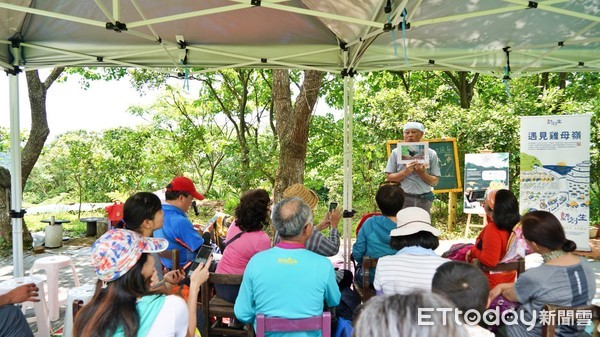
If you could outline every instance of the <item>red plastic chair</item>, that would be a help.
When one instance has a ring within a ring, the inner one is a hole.
[[[288,319],[276,317],[266,317],[262,314],[257,314],[256,321],[256,337],[264,337],[266,332],[292,332],[305,331],[322,330],[322,337],[331,337],[331,313],[326,311],[321,316],[317,316],[301,319]]]
[[[358,224],[355,233],[358,238],[358,236],[359,230],[367,219],[373,216],[381,215],[381,213],[377,212],[371,212],[373,213],[368,213],[364,215],[363,215]]]

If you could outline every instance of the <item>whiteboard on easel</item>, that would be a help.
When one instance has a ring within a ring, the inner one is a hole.
[[[464,199],[463,205],[464,213],[471,214],[484,214],[485,212],[481,204],[480,197],[476,200],[468,197],[484,191],[498,189],[508,189],[509,183],[509,153],[489,153],[465,154]]]

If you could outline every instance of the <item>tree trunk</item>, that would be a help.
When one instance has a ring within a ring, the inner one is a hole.
[[[22,151],[21,167],[22,173],[21,187],[24,189],[25,185],[30,174],[41,153],[45,142],[49,134],[49,129],[47,121],[46,106],[46,97],[48,89],[61,74],[65,68],[54,68],[43,83],[40,79],[38,71],[30,71],[26,72],[26,76],[31,112],[31,119],[32,121],[29,135],[25,146]],[[9,246],[12,246],[12,229],[10,219],[4,209],[10,209],[10,173],[8,172],[0,172],[0,208],[3,214],[0,217],[0,237],[6,240]],[[23,235],[24,247],[30,247],[33,239],[24,221],[23,222]]]
[[[545,73],[540,74],[539,84],[540,88],[540,92],[542,93],[548,88],[549,78],[549,73],[547,72],[543,72]]]
[[[277,130],[279,142],[279,163],[276,175],[274,191],[274,196],[276,201],[280,199],[285,188],[295,183],[302,183],[304,173],[307,148],[309,126],[313,109],[316,103],[323,76],[322,72],[310,70],[304,71],[304,77],[300,92],[293,107],[291,101],[290,78],[287,70],[273,70],[273,85],[272,94],[277,124]]]
[[[469,82],[468,76],[468,72],[463,71],[459,71],[456,75],[449,71],[443,71],[451,80],[450,84],[459,97],[460,101],[461,108],[469,109],[473,96],[473,92],[479,76],[479,73],[475,73],[472,79]]]

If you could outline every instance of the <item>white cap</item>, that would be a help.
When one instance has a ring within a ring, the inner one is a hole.
[[[404,125],[403,130],[404,131],[411,129],[415,129],[419,131],[424,132],[425,130],[424,126],[422,123],[416,122],[408,122]]]
[[[430,214],[425,210],[419,207],[408,207],[401,210],[397,213],[397,227],[390,232],[390,236],[405,236],[414,234],[420,231],[426,231],[431,233],[437,237],[441,234],[441,231],[431,226],[431,221]]]

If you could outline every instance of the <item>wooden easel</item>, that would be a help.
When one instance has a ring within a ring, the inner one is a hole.
[[[487,220],[485,214],[475,214],[482,218],[482,224],[473,224],[471,223],[472,215],[474,214],[468,214],[467,217],[467,221],[465,231],[465,239],[468,239],[469,230],[471,227],[482,228],[487,224]]]
[[[487,219],[485,213],[481,214],[476,214],[479,215],[482,219],[482,224],[473,224],[471,223],[472,217],[473,214],[469,213],[467,217],[467,221],[465,230],[465,234],[464,236],[466,240],[468,238],[469,230],[471,227],[482,228],[487,224]],[[479,153],[493,153],[493,151],[492,150],[484,149],[485,150],[480,150]]]

